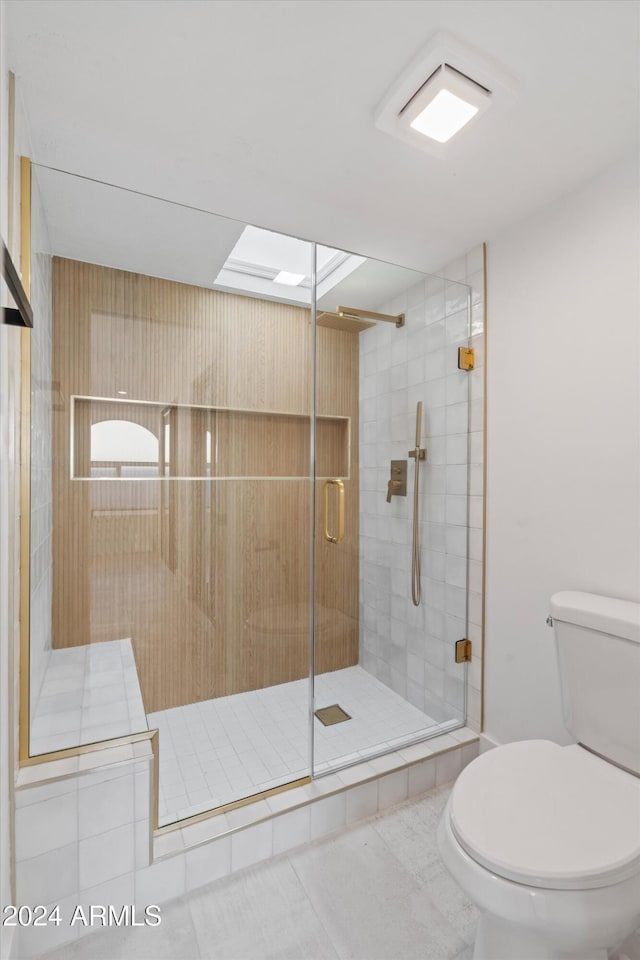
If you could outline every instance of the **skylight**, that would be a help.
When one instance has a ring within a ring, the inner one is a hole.
[[[252,226],[246,226],[213,283],[214,288],[300,304],[310,304],[312,265],[312,243]],[[317,244],[316,251],[316,278],[318,289],[325,293],[360,266],[367,259]]]
[[[305,278],[304,274],[293,273],[283,270],[282,270],[273,278],[273,282],[293,286],[299,286]]]

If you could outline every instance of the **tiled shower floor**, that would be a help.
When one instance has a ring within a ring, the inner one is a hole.
[[[309,681],[302,680],[148,714],[149,727],[160,730],[160,825],[169,823],[309,775]],[[320,773],[333,767],[369,757],[444,727],[411,705],[359,666],[355,666],[315,677],[316,708],[338,703],[352,719],[326,728],[315,718],[315,773]]]
[[[145,716],[131,642],[127,639],[52,651],[32,716],[31,753],[35,754],[157,728],[160,732],[160,773],[159,816],[162,825],[241,799],[310,774],[309,717],[309,680],[301,680],[152,713]],[[314,774],[376,755],[420,737],[458,725],[456,721],[440,725],[357,665],[315,677],[316,709],[338,703],[352,719],[327,727],[314,718]]]

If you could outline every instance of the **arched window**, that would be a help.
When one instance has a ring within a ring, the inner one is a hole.
[[[159,440],[152,431],[141,425],[129,420],[104,420],[91,424],[90,443],[91,477],[151,477],[159,475]]]

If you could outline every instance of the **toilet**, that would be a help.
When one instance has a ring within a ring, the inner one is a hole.
[[[447,868],[480,912],[472,960],[602,960],[640,925],[640,604],[576,592],[562,592],[552,596],[550,623],[554,626],[565,724],[577,743],[565,747],[544,739],[509,743],[484,752],[463,770],[454,785],[438,829],[438,846]]]

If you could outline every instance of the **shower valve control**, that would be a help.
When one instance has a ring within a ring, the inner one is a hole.
[[[407,460],[392,460],[390,463],[390,478],[388,482],[387,495],[387,502],[390,503],[393,496],[406,496],[407,474]]]

